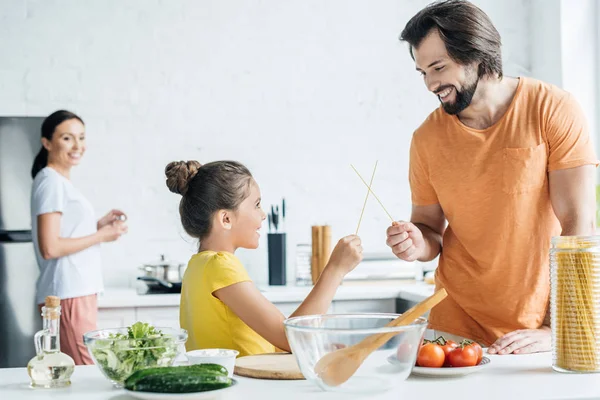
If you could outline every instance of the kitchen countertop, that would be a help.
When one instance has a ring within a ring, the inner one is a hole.
[[[351,396],[341,393],[323,392],[308,381],[281,381],[252,379],[234,376],[239,384],[224,393],[222,399],[238,399],[242,398],[268,400],[321,399],[410,399],[503,399],[588,399],[600,397],[600,374],[566,374],[555,372],[551,369],[551,353],[539,353],[528,355],[487,355],[491,360],[490,364],[477,373],[458,378],[438,378],[410,376],[406,381],[396,382],[392,388],[383,393]],[[77,366],[72,377],[72,384],[71,388],[46,390],[28,388],[29,380],[26,368],[0,369],[0,398],[14,400],[54,399],[59,400],[98,400],[102,399],[119,400],[133,399],[122,390],[113,388],[107,379],[103,377],[96,366]],[[385,358],[389,352],[382,352],[381,362],[387,366]],[[382,374],[392,373],[382,369]]]
[[[399,298],[418,302],[433,294],[434,286],[420,282],[394,285],[362,285],[358,286],[346,285],[339,286],[333,301],[390,299]],[[179,306],[180,294],[138,294],[135,288],[106,288],[104,293],[98,297],[98,305],[99,309],[108,308],[155,307]],[[302,302],[313,287],[301,286],[266,286],[259,288],[267,299],[274,303]]]

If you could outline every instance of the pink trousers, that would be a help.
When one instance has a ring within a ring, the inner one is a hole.
[[[93,360],[83,342],[83,334],[96,329],[97,317],[97,294],[67,299],[61,299],[60,340],[60,350],[72,357],[76,365],[86,365],[93,364]],[[40,312],[43,305],[39,305]]]

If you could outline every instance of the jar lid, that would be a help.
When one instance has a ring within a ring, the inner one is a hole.
[[[144,267],[159,268],[179,267],[182,264],[180,263],[168,260],[164,254],[161,254],[159,260],[154,261],[143,264]]]
[[[600,236],[556,236],[551,238],[551,244],[553,249],[579,250],[584,250],[593,248],[600,247]]]

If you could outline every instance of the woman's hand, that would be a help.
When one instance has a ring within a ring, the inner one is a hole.
[[[359,264],[363,257],[362,254],[363,250],[360,237],[356,235],[349,235],[339,240],[333,251],[327,264],[326,269],[333,269],[340,272],[344,276],[355,268]]]
[[[116,240],[128,231],[128,228],[125,222],[119,221],[115,221],[111,223],[106,225],[99,229],[97,233],[99,236],[101,242],[111,242]]]
[[[126,220],[126,214],[120,210],[116,209],[113,209],[98,221],[97,225],[97,229],[99,230],[108,225],[118,220],[122,220],[122,221]]]

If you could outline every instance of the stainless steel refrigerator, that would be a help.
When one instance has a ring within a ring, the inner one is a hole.
[[[30,197],[32,180],[30,173],[33,160],[40,148],[42,117],[0,117],[0,368],[13,367],[24,367],[35,354],[33,338],[34,333],[41,328],[41,317],[35,303],[35,286],[39,272],[31,239]]]

